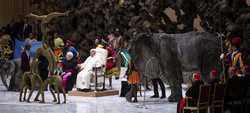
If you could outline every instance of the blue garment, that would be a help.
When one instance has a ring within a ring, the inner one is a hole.
[[[70,46],[68,49],[68,51],[72,52],[73,54],[74,59],[77,55],[77,51],[74,47]]]
[[[25,41],[15,40],[15,44],[14,59],[22,58],[21,57],[21,51],[24,46],[25,46],[26,42]],[[42,47],[42,42],[40,41],[35,41],[31,43],[30,53],[30,57],[33,58],[35,55],[37,49],[41,47]]]

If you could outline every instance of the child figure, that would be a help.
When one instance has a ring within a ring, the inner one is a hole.
[[[130,71],[129,74],[128,78],[128,82],[131,86],[130,90],[126,95],[126,100],[129,102],[139,102],[137,100],[137,95],[138,85],[140,82],[140,75],[138,71],[135,67],[133,63],[131,63],[131,64],[130,68],[131,67],[129,71]],[[132,99],[134,96],[134,100],[132,101]]]

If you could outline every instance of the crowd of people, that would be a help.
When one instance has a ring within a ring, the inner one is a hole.
[[[108,35],[97,36],[95,42],[95,47],[91,49],[89,53],[91,55],[86,59],[82,60],[79,56],[80,53],[75,49],[76,44],[70,40],[65,40],[59,36],[58,32],[49,32],[51,38],[44,38],[47,40],[42,40],[43,35],[38,24],[31,24],[26,18],[22,21],[20,18],[0,30],[0,37],[4,35],[9,35],[12,40],[18,39],[19,40],[25,40],[26,44],[23,48],[21,55],[21,70],[24,72],[30,71],[32,67],[29,65],[32,59],[29,53],[32,41],[43,41],[43,48],[51,52],[51,58],[48,58],[43,50],[37,48],[36,57],[38,60],[38,72],[44,82],[52,73],[59,73],[62,78],[64,87],[67,92],[72,90],[75,85],[78,91],[90,91],[91,78],[93,77],[93,67],[105,67],[106,75],[110,78],[113,76],[118,76],[121,81],[121,85],[120,96],[126,96],[126,99],[130,102],[137,102],[137,95],[138,85],[140,82],[140,74],[132,62],[131,57],[127,49],[128,45],[127,39],[116,32],[109,33]],[[243,87],[249,86],[249,81],[250,65],[246,62],[240,49],[241,41],[241,37],[235,36],[225,40],[225,47],[228,51],[220,55],[221,61],[225,63],[225,69],[222,75],[217,69],[211,70],[210,79],[207,81],[202,80],[200,72],[195,73],[193,76],[192,86],[186,91],[186,97],[181,97],[178,106],[179,113],[185,105],[185,98],[198,98],[199,86],[204,84],[210,84],[212,85],[220,83],[231,84],[235,81],[240,81]],[[152,98],[161,98],[162,99],[166,97],[164,83],[158,78],[154,78],[152,82],[154,89],[154,94]],[[57,69],[49,69],[53,63],[50,62],[56,62]],[[158,88],[158,84],[160,85],[162,94],[161,97],[159,95]],[[119,45],[115,45],[114,41],[120,41],[119,44],[120,48],[116,48]],[[121,58],[121,62],[117,62],[117,57],[119,54]],[[116,63],[120,63],[118,68]]]
[[[105,76],[111,79],[114,75],[118,80],[120,76],[121,81],[126,83],[126,86],[122,85],[122,88],[119,95],[123,97],[127,94],[128,100],[129,102],[134,97],[134,102],[137,102],[136,94],[137,90],[140,78],[139,73],[132,64],[130,55],[127,49],[128,44],[125,42],[121,42],[117,43],[113,41],[119,41],[123,38],[118,31],[115,31],[106,35],[98,35],[94,41],[95,43],[94,48],[91,49],[89,53],[91,55],[86,59],[80,58],[80,54],[75,46],[78,45],[70,39],[66,40],[58,35],[60,33],[50,31],[46,34],[42,34],[41,29],[38,33],[40,27],[38,27],[30,22],[26,16],[22,21],[19,17],[16,22],[12,22],[11,26],[9,23],[6,27],[1,28],[0,35],[9,35],[12,41],[10,42],[15,42],[15,40],[20,40],[25,42],[25,44],[22,48],[21,53],[21,69],[23,73],[32,70],[30,64],[32,60],[37,59],[38,63],[38,72],[43,82],[44,81],[53,74],[59,74],[62,78],[62,83],[66,91],[66,92],[70,91],[75,87],[79,91],[91,91],[91,85],[93,74],[93,67],[105,67]],[[42,41],[42,47],[37,49],[34,58],[31,58],[30,54],[30,50],[34,41]],[[121,57],[120,67],[117,67],[116,57],[117,57],[118,53]],[[122,45],[119,49],[117,44]],[[126,93],[129,92],[134,95],[132,95]],[[57,62],[55,66],[53,62]],[[45,36],[49,38],[44,38]],[[11,48],[14,49],[14,47]]]

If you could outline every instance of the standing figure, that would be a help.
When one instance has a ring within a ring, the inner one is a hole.
[[[129,70],[128,79],[128,83],[129,83],[131,87],[129,91],[126,95],[126,100],[130,102],[132,102],[132,98],[134,97],[133,103],[134,102],[138,102],[137,97],[138,84],[140,83],[140,76],[139,72],[135,67],[133,63],[132,63],[130,68]]]
[[[127,81],[127,74],[129,73],[127,73],[129,65],[132,65],[130,64],[131,62],[131,57],[127,48],[128,46],[127,40],[122,39],[119,45],[120,45],[121,48],[120,49],[118,52],[116,59],[116,66],[118,67],[119,77],[121,78],[119,78],[121,82],[121,88],[119,94],[120,92],[120,97],[124,97],[129,90],[130,89]]]
[[[26,72],[30,71],[30,56],[29,51],[31,47],[32,46],[28,44],[27,43],[23,49],[22,53],[21,54],[21,68],[22,72]]]
[[[49,69],[48,71],[49,62],[47,58],[45,57],[43,53],[45,51],[41,48],[38,48],[36,52],[36,57],[38,60],[38,71],[41,78],[43,82],[48,78],[48,77]]]
[[[49,75],[51,75],[55,74],[55,73],[57,70],[58,69],[56,63],[56,58],[54,54],[54,53],[51,48],[50,49],[46,43],[43,43],[43,47],[42,47],[44,50],[43,55],[44,53],[44,55],[47,59],[49,63],[48,69],[49,71]]]
[[[54,41],[53,39],[54,45],[54,49],[53,47],[54,51],[54,52],[57,58],[57,61],[63,60],[60,58],[63,56],[63,52],[64,42],[62,38],[58,36],[58,33],[54,33]]]
[[[161,89],[162,95],[160,98],[162,98],[160,99],[166,98],[165,89],[165,88],[164,84],[160,78],[154,78],[156,79],[152,79],[152,82],[154,91],[154,95],[150,97],[153,98],[159,98],[158,85],[159,84]]]
[[[22,31],[22,37],[23,39],[27,38],[30,34],[31,32],[32,34],[32,27],[29,22],[28,19],[29,18],[24,18],[24,21]]]
[[[239,75],[240,73],[241,75],[244,71],[244,64],[242,56],[243,58],[243,56],[240,50],[239,49],[241,41],[240,37],[234,37],[234,39],[233,37],[231,41],[232,45],[232,49],[233,51],[231,55],[231,66],[236,67],[238,71],[240,71]]]
[[[117,79],[118,75],[119,75],[117,70],[119,70],[115,67],[116,63],[115,61],[116,53],[116,52],[112,46],[113,45],[108,45],[106,48],[108,52],[108,56],[106,66],[106,75],[109,79],[109,86],[112,87],[112,76],[115,76]]]

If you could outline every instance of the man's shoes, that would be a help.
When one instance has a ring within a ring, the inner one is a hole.
[[[154,95],[149,98],[159,98],[159,95]]]
[[[172,97],[174,96],[169,96],[168,99],[169,102],[178,102],[178,98]]]
[[[138,101],[139,100],[135,99],[134,98],[133,103],[137,103]]]
[[[162,99],[166,98],[166,96],[161,96],[160,99]]]

